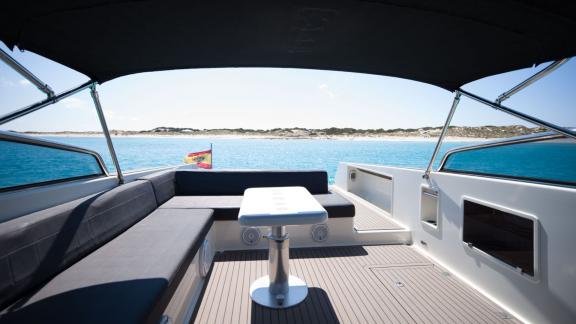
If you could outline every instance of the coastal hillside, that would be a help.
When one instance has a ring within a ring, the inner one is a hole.
[[[439,136],[443,127],[437,127],[378,129],[333,128],[316,129],[298,128],[250,129],[239,128],[233,129],[224,128],[220,129],[198,129],[192,128],[158,127],[150,130],[134,131],[112,130],[112,135],[121,136],[154,135],[171,136],[185,135],[192,136],[231,136],[297,138],[321,138],[344,137],[396,137],[401,138],[406,137],[429,138]],[[520,125],[513,125],[509,126],[480,126],[476,127],[456,126],[450,126],[448,136],[464,138],[504,138],[525,135],[545,131],[543,128],[536,127],[532,128]],[[48,134],[77,135],[96,135],[100,132],[64,132],[51,132]],[[47,134],[39,132],[24,132],[28,134]]]

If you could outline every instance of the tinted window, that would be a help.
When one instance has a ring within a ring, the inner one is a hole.
[[[476,248],[481,250],[514,267],[519,268],[525,273],[534,276],[534,221],[479,204],[464,200],[464,214],[463,237],[464,242],[469,243]]]
[[[558,139],[539,142],[520,143],[474,149],[452,153],[447,158],[442,168],[443,171],[489,175],[567,184],[576,185],[576,141],[565,139]]]
[[[25,186],[34,184],[58,181],[101,175],[104,173],[97,159],[93,156],[87,153],[78,152],[55,148],[23,143],[0,140],[0,190],[13,187]]]

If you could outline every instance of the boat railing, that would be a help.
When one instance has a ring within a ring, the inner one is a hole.
[[[576,131],[548,122],[502,105],[501,102],[509,98],[513,95],[554,71],[569,60],[569,58],[556,61],[527,79],[515,86],[511,89],[501,94],[494,102],[464,90],[460,88],[454,91],[455,95],[451,108],[428,165],[422,178],[428,179],[434,163],[439,152],[443,141],[447,133],[453,116],[460,101],[462,95],[490,107],[547,129],[548,130],[571,138],[576,139]],[[446,156],[445,154],[444,161]]]
[[[18,133],[7,131],[0,131],[0,141],[6,141],[51,148],[90,155],[95,158],[102,171],[104,176],[109,176],[109,172],[101,156],[98,152],[84,148],[39,138]]]
[[[42,81],[31,72],[4,51],[0,49],[0,59],[17,72],[19,73],[32,83],[41,91],[47,95],[47,98],[31,105],[13,111],[0,117],[0,125],[22,117],[36,111],[53,104],[65,98],[73,95],[85,89],[90,88],[91,95],[106,141],[112,160],[117,172],[118,184],[124,183],[124,178],[111,138],[110,134],[96,88],[98,82],[90,80],[72,89],[68,90],[56,95],[50,86]]]

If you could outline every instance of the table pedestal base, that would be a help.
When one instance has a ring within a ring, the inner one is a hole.
[[[279,309],[286,308],[297,305],[305,299],[308,292],[308,288],[305,282],[297,277],[289,275],[288,284],[288,293],[281,295],[275,295],[271,293],[270,286],[270,280],[269,276],[264,276],[256,280],[250,287],[250,295],[253,301],[258,304],[266,307]]]

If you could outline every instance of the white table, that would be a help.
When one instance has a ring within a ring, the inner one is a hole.
[[[245,191],[238,218],[241,226],[271,226],[271,232],[267,237],[269,241],[269,275],[259,278],[251,285],[250,294],[253,301],[263,306],[273,308],[286,308],[296,305],[304,300],[307,296],[308,288],[304,281],[294,276],[289,276],[289,239],[285,226],[290,225],[315,224],[326,222],[327,212],[304,187],[270,187],[268,188],[250,188]]]

